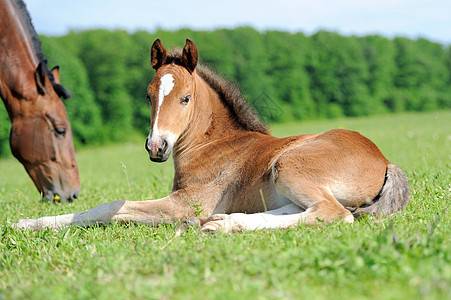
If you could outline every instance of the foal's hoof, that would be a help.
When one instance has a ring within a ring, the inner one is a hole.
[[[18,229],[32,230],[36,230],[38,229],[37,222],[35,219],[30,219],[26,218],[28,219],[21,219],[10,226],[13,227],[11,228]]]
[[[221,224],[218,223],[220,222],[212,221],[207,223],[201,228],[200,232],[208,234],[214,234],[220,232],[222,232],[221,228]]]
[[[201,225],[201,220],[198,218],[192,218],[184,220],[179,224],[182,226],[186,228],[193,227],[200,227]]]
[[[177,224],[175,228],[176,234],[179,235],[183,232],[190,228],[199,228],[207,221],[202,221],[203,218],[199,218],[195,217],[197,218],[192,218],[184,220]]]
[[[223,214],[215,214],[208,218],[206,223],[204,223],[200,231],[203,233],[212,234],[222,232],[222,233],[226,233],[231,231],[229,227],[228,225],[227,227],[226,219],[227,215]]]

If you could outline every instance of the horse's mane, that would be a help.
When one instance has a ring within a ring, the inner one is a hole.
[[[46,59],[42,50],[41,42],[37,33],[35,30],[25,4],[22,0],[14,0],[16,6],[26,27],[27,31],[32,43],[33,49],[38,60],[43,66],[47,76],[49,79],[56,93],[61,97],[65,99],[69,98],[72,96],[70,92],[65,89],[61,84],[56,83],[54,77],[52,73],[49,69],[47,65],[48,60]]]
[[[247,130],[261,133],[267,135],[271,134],[270,133],[268,125],[261,121],[258,115],[250,103],[245,98],[242,94],[237,84],[224,78],[225,77],[219,75],[210,68],[203,65],[198,65],[196,69],[197,74],[217,93],[227,108],[231,111],[232,115],[236,116],[236,121]],[[183,61],[181,56],[181,52],[177,49],[172,49],[166,57],[164,64],[168,64],[172,63],[183,66]]]

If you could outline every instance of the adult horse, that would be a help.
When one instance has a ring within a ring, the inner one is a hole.
[[[137,222],[153,225],[192,218],[188,223],[203,225],[202,230],[230,232],[243,229],[251,230],[262,228],[285,228],[299,224],[320,225],[339,220],[351,223],[355,217],[365,213],[379,216],[391,214],[402,209],[409,202],[409,186],[405,175],[401,169],[388,161],[371,141],[356,132],[345,130],[333,130],[317,134],[309,134],[283,138],[273,137],[241,95],[238,89],[206,68],[198,66],[198,49],[192,41],[187,40],[182,53],[167,53],[159,39],[151,46],[151,65],[157,72],[147,91],[151,107],[151,129],[145,145],[151,160],[157,162],[166,162],[172,150],[175,170],[172,194],[164,198],[151,201],[117,201],[103,204],[84,212],[53,217],[20,220],[14,226],[33,229],[74,225],[82,226],[119,221],[124,222]],[[193,218],[198,211],[209,217]]]
[[[51,72],[48,70],[39,39],[33,27],[24,3],[20,0],[0,0],[0,94],[8,113],[12,125],[10,133],[10,144],[12,153],[24,166],[29,175],[42,195],[42,200],[70,201],[77,197],[79,192],[79,178],[70,124],[63,104],[60,98],[70,98],[70,94],[59,82],[59,70],[57,66]]]

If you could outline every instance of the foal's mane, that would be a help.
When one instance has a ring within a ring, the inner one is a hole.
[[[225,77],[219,75],[210,68],[203,65],[198,65],[196,69],[197,74],[217,93],[224,104],[236,118],[236,120],[245,130],[257,132],[267,135],[271,134],[269,128],[263,121],[261,121],[258,115],[252,106],[245,98],[242,94],[237,84],[224,78]],[[183,66],[183,62],[180,50],[174,48],[166,57],[164,64],[168,64],[172,63]]]
[[[29,37],[32,43],[33,49],[36,56],[38,60],[44,67],[45,72],[56,92],[59,96],[65,99],[70,98],[71,94],[60,84],[56,83],[54,77],[52,73],[49,69],[47,65],[48,60],[46,59],[42,50],[41,42],[38,35],[35,30],[25,4],[22,0],[13,0],[15,5],[19,12],[27,31]]]

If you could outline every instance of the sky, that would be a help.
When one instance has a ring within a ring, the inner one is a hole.
[[[335,31],[344,35],[359,35],[378,34],[391,38],[397,36],[413,38],[423,37],[447,45],[451,45],[451,0],[445,0],[286,0],[228,0],[224,1],[178,0],[161,1],[139,0],[24,0],[31,15],[35,28],[39,34],[52,35],[63,35],[70,30],[80,30],[96,28],[123,29],[130,31],[145,30],[152,32],[159,28],[170,30],[189,28],[197,30],[213,30],[219,28],[234,28],[240,26],[251,26],[259,30],[279,30],[312,34],[319,30]]]

